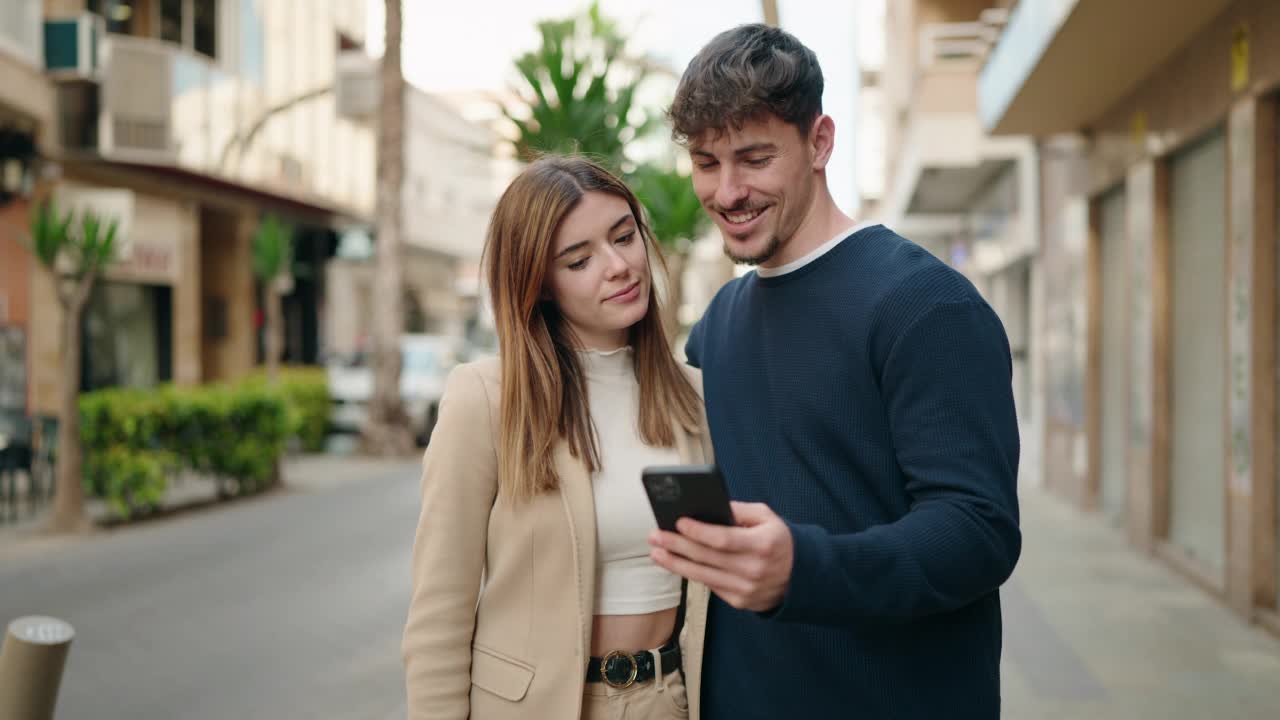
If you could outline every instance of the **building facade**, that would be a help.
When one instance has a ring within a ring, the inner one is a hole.
[[[499,153],[502,140],[489,122],[466,117],[466,99],[428,93],[406,83],[401,233],[405,289],[405,331],[473,339],[478,323],[486,322],[481,307],[479,267],[490,217],[498,199],[517,169],[515,162]],[[332,309],[327,319],[330,349],[342,357],[369,348],[371,330],[364,320],[371,315],[375,274],[372,258],[373,244],[370,239],[352,235],[329,266],[326,274]],[[366,72],[366,83],[376,81],[376,75]]]
[[[41,169],[39,158],[56,151],[54,92],[43,73],[43,29],[41,4],[36,0],[0,3],[0,411],[26,412],[28,404],[27,385],[32,366],[29,355],[32,329],[31,282],[31,258],[24,241],[31,211],[31,199],[37,193]]]
[[[1103,0],[1022,1],[1015,6],[978,79],[978,112],[985,130],[996,136],[1035,136],[1040,150],[1041,213],[1045,278],[1045,470],[1048,487],[1083,507],[1100,509],[1142,546],[1239,611],[1279,632],[1277,586],[1280,582],[1280,509],[1276,458],[1277,342],[1277,106],[1280,101],[1280,4],[1258,0],[1131,0],[1120,4]]]
[[[340,60],[362,50],[365,17],[363,0],[49,0],[43,4],[43,65],[55,98],[57,152],[49,152],[54,196],[64,205],[107,212],[121,222],[122,251],[96,288],[85,317],[84,389],[115,385],[148,386],[167,381],[185,384],[240,378],[261,358],[261,288],[251,269],[251,239],[265,214],[276,214],[293,228],[293,290],[285,299],[286,361],[315,362],[323,345],[324,265],[344,227],[371,224],[374,204],[374,130],[367,121],[340,113]],[[31,320],[31,411],[48,415],[56,411],[59,311],[48,276],[29,265]]]

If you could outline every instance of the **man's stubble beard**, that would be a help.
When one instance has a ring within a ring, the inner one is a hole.
[[[764,250],[757,254],[748,256],[741,256],[734,254],[731,250],[728,242],[724,243],[723,248],[724,254],[735,264],[749,266],[757,266],[775,256],[784,245],[783,241],[776,234],[771,236],[769,241]]]

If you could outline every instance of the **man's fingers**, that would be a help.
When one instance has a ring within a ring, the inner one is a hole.
[[[741,526],[749,527],[764,523],[776,515],[765,503],[751,503],[735,501],[731,501],[731,507],[736,523]]]
[[[748,548],[747,542],[748,538],[744,537],[741,528],[705,523],[689,518],[680,518],[676,525],[678,533],[702,545],[715,550],[725,552],[740,552]]]
[[[662,548],[651,549],[650,555],[654,562],[668,571],[686,578],[691,581],[703,583],[718,594],[738,592],[745,592],[741,579],[725,571],[698,563]]]
[[[677,555],[682,556],[700,564],[723,569],[729,568],[734,560],[730,555],[683,533],[672,533],[663,531],[658,533],[658,538],[657,546]]]

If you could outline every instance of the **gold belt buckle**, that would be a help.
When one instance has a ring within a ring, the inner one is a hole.
[[[602,680],[608,685],[616,689],[624,689],[629,687],[634,684],[638,675],[638,664],[634,656],[623,652],[619,650],[614,650],[602,658],[600,668]],[[626,681],[621,683],[613,681],[610,677],[608,671],[610,661],[615,658],[625,658],[631,664],[630,674]]]

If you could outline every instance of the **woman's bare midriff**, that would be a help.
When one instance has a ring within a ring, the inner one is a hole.
[[[591,654],[596,657],[601,657],[615,650],[631,653],[662,647],[670,638],[674,629],[678,608],[669,609],[641,615],[596,615],[593,619]]]

